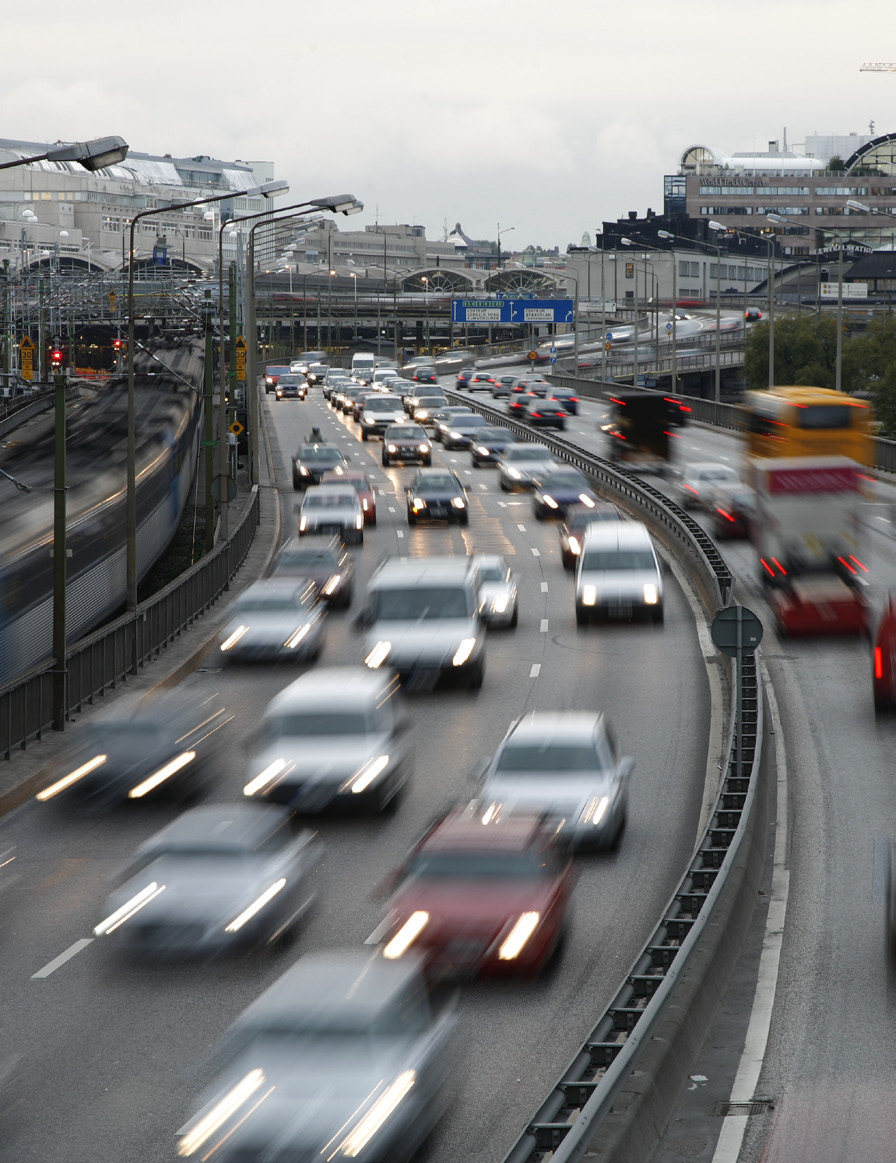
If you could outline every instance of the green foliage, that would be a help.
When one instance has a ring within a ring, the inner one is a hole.
[[[890,437],[896,434],[896,321],[891,317],[875,317],[870,322],[865,332],[852,337],[844,343],[842,358],[842,383],[845,390],[851,392],[868,392],[873,399],[876,417],[881,425],[881,434]]]
[[[836,319],[827,315],[788,314],[775,316],[774,384],[779,385],[811,385],[821,387],[835,387]],[[768,386],[769,325],[765,321],[752,329],[745,350],[745,377],[750,388],[764,388]]]
[[[835,155],[830,159],[826,170],[831,173],[841,173],[845,171],[845,162],[840,157]]]

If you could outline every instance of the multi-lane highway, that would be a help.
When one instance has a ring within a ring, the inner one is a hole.
[[[441,454],[470,484],[471,520],[467,529],[406,526],[402,490],[413,469],[381,469],[376,452],[315,396],[311,402],[265,403],[286,531],[294,523],[289,456],[315,423],[378,482],[379,522],[358,554],[358,594],[373,565],[386,553],[502,552],[512,565],[522,592],[519,629],[490,635],[485,683],[479,695],[441,690],[409,699],[416,759],[410,791],[394,819],[319,822],[326,846],[318,906],[291,949],[237,963],[150,970],[114,963],[91,937],[110,878],[136,844],[171,816],[171,810],[143,807],[86,820],[32,802],[1,822],[0,840],[17,844],[19,879],[0,904],[0,952],[4,966],[2,1045],[23,1057],[13,1103],[0,1112],[0,1157],[25,1163],[53,1156],[74,1163],[109,1159],[160,1160],[173,1157],[173,1134],[213,1071],[208,1051],[236,1014],[304,950],[362,944],[380,918],[374,891],[441,807],[472,793],[471,774],[517,715],[534,708],[597,707],[607,710],[623,749],[636,759],[627,832],[618,853],[582,858],[571,936],[557,971],[538,985],[483,984],[464,987],[459,1005],[465,1059],[458,1100],[430,1146],[433,1161],[498,1161],[570,1058],[594,1015],[609,1002],[694,846],[707,769],[710,690],[691,606],[670,574],[665,626],[608,626],[576,631],[570,577],[560,565],[555,528],[534,521],[527,497],[501,494],[491,470],[470,470],[466,453]],[[790,892],[778,997],[760,1092],[775,1099],[775,1111],[752,1120],[743,1159],[883,1162],[892,1158],[893,1114],[888,1098],[896,1018],[887,994],[882,942],[881,855],[895,803],[889,775],[896,725],[874,720],[865,648],[855,642],[776,643],[766,618],[765,658],[776,682],[786,732],[792,836],[786,852]],[[245,774],[245,743],[266,703],[294,675],[276,668],[219,671],[210,665],[188,682],[220,693],[234,714],[230,747],[210,795],[221,802],[239,797]],[[875,596],[896,573],[887,512],[869,511]],[[323,663],[356,663],[361,649],[350,615],[331,614]],[[738,460],[732,438],[691,428],[680,434],[682,458]],[[736,544],[726,552],[740,580],[737,599],[765,614],[750,550]],[[566,433],[575,443],[598,450],[594,406],[585,405]]]

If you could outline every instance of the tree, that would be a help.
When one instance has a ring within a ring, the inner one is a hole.
[[[870,322],[865,332],[851,337],[844,345],[842,356],[843,387],[850,392],[867,392],[873,399],[877,419],[881,425],[881,434],[892,438],[896,433],[896,321],[891,317],[875,317]]]
[[[790,314],[775,318],[774,383],[778,385],[808,385],[833,388],[835,381],[836,343],[836,320],[830,316]],[[747,383],[750,388],[764,388],[768,386],[769,324],[764,322],[753,328],[746,345],[744,366]]]

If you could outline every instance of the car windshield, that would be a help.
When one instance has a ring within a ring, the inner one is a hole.
[[[267,742],[283,737],[354,736],[370,734],[372,727],[369,718],[362,712],[347,710],[324,710],[294,712],[273,717],[264,724],[263,734]]]
[[[644,571],[656,569],[652,552],[648,549],[610,550],[599,550],[591,549],[584,555],[582,566],[584,571]]]
[[[240,617],[249,613],[289,613],[295,615],[298,609],[298,600],[280,595],[274,596],[250,595],[239,599],[235,604],[235,610]]]
[[[513,442],[514,438],[512,434],[506,429],[498,427],[490,427],[483,429],[478,435],[479,442],[494,441],[504,441]]]
[[[586,478],[576,471],[566,471],[558,473],[551,473],[542,479],[541,484],[544,489],[555,488],[573,488],[582,491],[590,490],[590,486]]]
[[[527,445],[519,445],[505,450],[505,459],[509,461],[541,461],[551,459],[551,454],[549,450],[541,446]]]
[[[337,464],[344,463],[344,459],[341,453],[338,449],[325,447],[308,447],[300,450],[299,459],[304,462],[333,465]]]
[[[390,428],[387,432],[387,436],[389,440],[404,439],[409,439],[426,440],[426,432],[421,428],[410,426]]]
[[[452,426],[460,428],[471,429],[481,427],[485,427],[488,423],[487,419],[482,416],[472,414],[468,416],[464,415],[456,417],[452,422]]]
[[[419,478],[415,483],[411,491],[416,492],[421,492],[433,490],[440,490],[438,491],[451,490],[460,493],[461,488],[456,479],[450,474],[446,473]]]
[[[496,581],[503,582],[506,578],[507,568],[500,564],[491,564],[487,565],[480,565],[479,569],[480,575],[483,581]]]
[[[496,772],[523,772],[527,773],[601,771],[601,762],[593,747],[585,744],[547,742],[542,744],[509,744],[502,750],[495,768]]]
[[[458,586],[426,587],[413,586],[393,589],[382,589],[373,594],[371,604],[374,621],[421,621],[470,616],[466,589]]]
[[[543,873],[542,861],[530,852],[491,850],[423,851],[413,859],[408,870],[411,877],[426,880],[479,880],[535,878]]]
[[[337,508],[352,507],[356,500],[356,495],[354,491],[350,492],[329,493],[321,495],[308,491],[303,505],[303,509]]]
[[[275,571],[281,569],[292,569],[307,566],[325,566],[329,568],[338,568],[338,559],[336,554],[326,549],[315,550],[312,546],[307,549],[300,548],[282,552],[275,561],[274,566]]]

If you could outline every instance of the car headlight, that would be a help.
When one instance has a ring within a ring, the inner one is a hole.
[[[508,468],[508,475],[514,479],[518,480],[522,479],[522,473],[518,470],[512,467]]]
[[[185,767],[196,758],[197,753],[191,750],[183,753],[173,759],[130,790],[127,798],[141,798],[157,787],[167,779]]]
[[[452,505],[456,508],[461,510],[465,508],[465,501],[463,497],[457,496],[452,499]]]
[[[300,627],[290,636],[285,640],[284,645],[287,649],[295,649],[307,635],[312,627],[307,623]]]
[[[569,536],[568,541],[568,546],[571,553],[578,556],[581,552],[581,547],[577,538],[573,536]]]
[[[518,918],[510,932],[501,945],[498,952],[499,960],[508,961],[516,959],[522,951],[540,923],[540,914],[534,911],[524,913]]]
[[[341,1154],[349,1158],[357,1157],[387,1120],[391,1117],[415,1084],[417,1076],[415,1070],[406,1070],[393,1081],[373,1104],[340,1144],[338,1149]]]
[[[476,644],[476,637],[463,639],[452,659],[452,665],[456,667],[464,665],[469,659]]]
[[[643,596],[645,604],[650,605],[657,605],[659,597],[657,586],[652,583],[646,583],[643,587]]]
[[[493,613],[504,613],[507,609],[509,602],[508,594],[501,594],[494,597],[490,604],[490,611]]]
[[[109,934],[130,919],[165,890],[166,885],[160,885],[156,882],[151,882],[96,926],[93,931],[96,937]]]
[[[480,455],[485,456],[489,455],[490,451],[487,447],[479,445],[476,450]]]
[[[547,494],[541,494],[541,501],[550,508],[557,510],[559,507],[557,501],[551,496]]]
[[[359,794],[365,791],[388,767],[390,760],[390,755],[381,755],[367,762],[347,780],[340,786],[340,792],[350,792],[354,794]]]
[[[250,1072],[238,1083],[197,1123],[193,1129],[180,1140],[177,1150],[180,1157],[188,1157],[198,1151],[207,1140],[221,1128],[265,1082],[265,1074],[259,1067]]]
[[[418,409],[414,414],[416,419],[420,420],[424,420],[429,418],[429,412],[425,409]]]
[[[365,663],[370,669],[375,669],[381,666],[385,661],[391,651],[392,647],[391,642],[382,640],[376,643],[365,659]]]
[[[386,446],[389,453],[397,453],[398,449],[396,445],[390,444]]]
[[[338,587],[341,581],[341,574],[336,574],[331,576],[322,588],[322,593],[327,596],[332,596]]]
[[[424,911],[415,911],[401,927],[395,935],[386,945],[383,950],[383,956],[387,959],[399,959],[413,943],[429,922],[429,913]]]
[[[304,465],[299,467],[299,471],[300,475],[305,476],[309,476],[310,474],[309,469]]]
[[[233,648],[238,642],[249,630],[249,626],[245,625],[240,625],[228,636],[220,646],[220,650],[225,652]]]
[[[242,928],[266,906],[285,886],[287,882],[285,878],[281,878],[271,885],[257,898],[225,927],[225,932],[232,933],[237,932]]]
[[[100,754],[90,760],[37,794],[36,798],[41,801],[48,800],[81,778],[104,764],[109,757],[105,754]]]
[[[448,429],[446,435],[452,438],[460,438],[462,434],[458,430]]]
[[[278,758],[245,785],[243,789],[243,794],[249,797],[277,782],[277,778],[289,765],[286,759]]]
[[[593,499],[586,494],[584,493],[579,495],[579,501],[583,504],[590,508],[594,508],[594,503]]]
[[[425,500],[419,497],[415,497],[413,500],[412,507],[415,512],[426,507],[426,503]]]
[[[596,826],[601,823],[609,806],[610,800],[608,796],[604,796],[591,799],[582,814],[581,819],[582,823],[589,823]]]
[[[421,442],[418,447],[418,451],[423,454],[429,453],[431,449],[429,444],[425,442]]]
[[[357,513],[354,520],[355,529],[360,531],[363,527],[363,513]]]
[[[308,527],[308,518],[305,514],[300,518],[299,527],[299,531],[304,532]]]
[[[595,585],[584,585],[582,592],[582,604],[586,606],[595,606],[597,599],[597,591]]]

